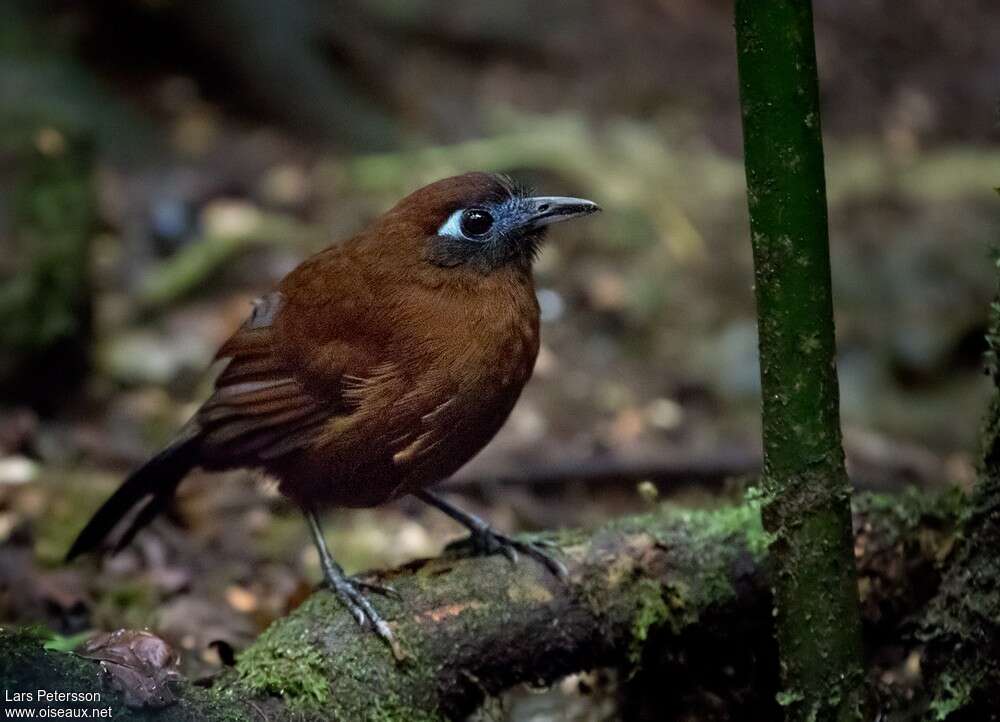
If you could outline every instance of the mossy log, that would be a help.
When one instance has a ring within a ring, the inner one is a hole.
[[[379,574],[398,590],[402,599],[376,598],[375,603],[392,624],[409,657],[399,664],[375,636],[361,631],[332,595],[319,590],[289,616],[278,621],[237,658],[237,663],[206,686],[183,682],[178,685],[178,702],[155,713],[158,720],[229,719],[437,720],[462,718],[489,697],[519,683],[549,683],[577,670],[613,666],[636,671],[661,662],[663,650],[692,658],[704,654],[706,639],[714,639],[712,661],[722,669],[731,657],[751,657],[758,674],[754,713],[761,719],[777,719],[777,661],[772,645],[752,646],[773,636],[766,536],[755,503],[711,511],[692,511],[666,506],[648,514],[616,521],[590,532],[568,531],[549,537],[570,570],[569,582],[562,583],[526,557],[514,566],[503,557],[465,558],[448,554]],[[896,499],[866,495],[859,500],[857,549],[870,626],[893,629],[925,603],[937,584],[939,559],[951,543],[959,506],[916,493]],[[0,675],[8,689],[100,690],[100,670],[95,662],[63,652],[45,651],[37,634],[10,632],[0,633]],[[661,692],[666,702],[659,719],[680,719],[691,710],[669,708],[685,691]],[[105,695],[126,718],[144,718],[145,712],[126,711],[112,692]]]

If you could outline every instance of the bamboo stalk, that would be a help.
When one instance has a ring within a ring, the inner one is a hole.
[[[762,377],[764,462],[762,519],[772,538],[776,620],[783,689],[779,696],[788,720],[861,720],[863,696],[862,642],[851,528],[850,491],[841,442],[823,155],[811,4],[809,0],[736,0],[736,28],[750,222],[754,259]]]

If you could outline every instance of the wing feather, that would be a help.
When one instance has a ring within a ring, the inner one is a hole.
[[[280,292],[273,292],[257,302],[248,320],[220,349],[218,357],[229,359],[215,383],[215,390],[197,414],[206,453],[210,456],[253,463],[292,452],[310,443],[325,421],[336,412],[336,405],[330,400],[317,399],[297,377],[291,364],[278,352],[273,325],[285,303]]]
[[[330,248],[306,261],[282,281],[280,288],[257,301],[247,321],[221,348],[216,358],[227,359],[212,396],[196,415],[204,439],[203,454],[216,460],[216,466],[259,465],[309,446],[355,442],[348,438],[364,416],[390,414],[400,419],[407,417],[409,406],[398,401],[408,391],[396,365],[385,360],[399,354],[388,352],[395,329],[380,310],[382,302],[373,292],[365,267],[339,248]]]

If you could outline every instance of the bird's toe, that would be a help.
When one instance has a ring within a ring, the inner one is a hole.
[[[552,554],[559,548],[552,541],[540,540],[533,542],[525,542],[514,539],[492,529],[472,533],[469,537],[450,543],[445,549],[456,552],[469,552],[476,556],[487,556],[500,553],[513,564],[518,563],[520,553],[538,561],[559,579],[564,580],[568,577],[567,568]]]
[[[555,544],[542,540],[534,542],[523,542],[512,540],[512,548],[516,549],[522,553],[534,559],[543,565],[555,576],[564,582],[568,577],[568,571],[564,564],[556,558],[553,553],[557,548]]]
[[[357,587],[371,593],[377,594],[391,599],[395,601],[402,601],[402,596],[396,588],[390,585],[355,578],[351,580]]]
[[[362,582],[345,577],[327,580],[327,585],[339,598],[361,627],[370,629],[387,643],[397,661],[404,661],[406,655],[387,622],[380,615],[365,595],[362,590],[367,589],[374,592],[399,597],[398,592],[390,587],[367,582]]]

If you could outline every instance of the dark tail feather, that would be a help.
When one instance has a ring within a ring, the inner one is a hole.
[[[182,479],[197,462],[198,435],[194,429],[185,429],[179,437],[167,447],[130,475],[94,515],[79,535],[66,555],[67,562],[82,554],[96,550],[128,513],[139,504],[143,504],[124,533],[115,545],[115,552],[128,544],[138,531],[146,525],[167,506]]]

